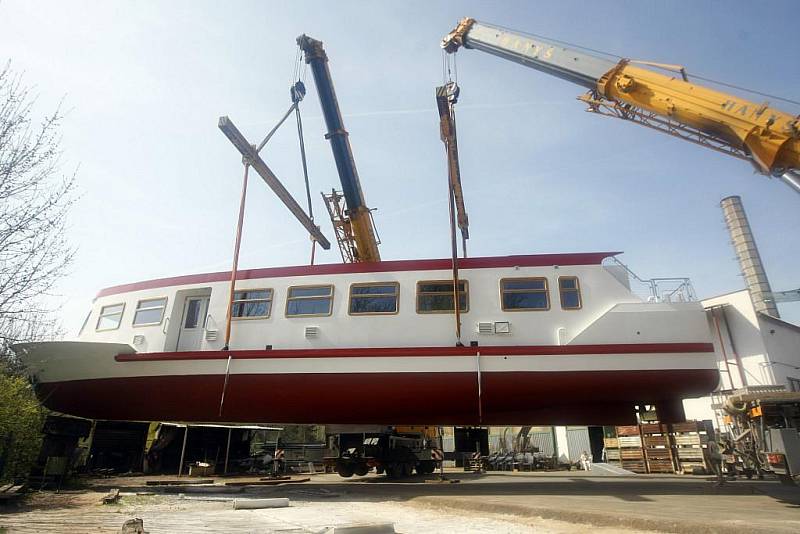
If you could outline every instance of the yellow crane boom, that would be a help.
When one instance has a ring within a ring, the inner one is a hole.
[[[448,52],[454,53],[461,47],[478,49],[584,86],[589,92],[578,98],[588,105],[590,111],[629,120],[727,154],[750,161],[760,173],[780,178],[800,194],[800,118],[771,107],[768,102],[757,103],[690,82],[683,67],[623,59],[617,62],[545,40],[466,18],[442,40],[441,46]],[[655,67],[676,71],[668,75],[643,66]]]

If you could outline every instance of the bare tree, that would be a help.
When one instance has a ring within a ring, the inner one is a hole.
[[[63,176],[60,172],[60,141],[59,128],[62,117],[61,106],[36,125],[33,116],[36,99],[23,83],[22,75],[13,71],[8,63],[0,71],[0,358],[8,365],[13,363],[9,347],[14,342],[53,338],[55,327],[53,303],[50,293],[54,285],[65,273],[73,258],[74,250],[68,244],[65,234],[66,214],[75,200],[75,175]]]

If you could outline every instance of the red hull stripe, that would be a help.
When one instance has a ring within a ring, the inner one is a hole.
[[[451,259],[427,259],[425,260],[400,260],[369,263],[329,264],[255,269],[238,271],[237,276],[238,280],[320,275],[362,273],[443,270],[452,269]],[[459,268],[464,269],[472,269],[565,265],[598,265],[606,258],[617,255],[622,252],[593,252],[582,253],[526,255],[466,258],[459,261]],[[105,288],[98,293],[97,298],[121,293],[171,286],[188,285],[226,281],[230,280],[230,272],[215,272],[151,280]]]
[[[234,359],[321,358],[391,357],[474,356],[479,352],[481,356],[578,355],[627,354],[656,353],[681,353],[714,352],[712,343],[651,343],[649,344],[612,344],[590,345],[539,346],[488,346],[466,347],[347,348],[313,349],[213,351],[167,352],[132,354],[118,354],[115,358],[117,362],[139,361],[206,360],[226,359],[230,356]]]
[[[38,384],[37,394],[49,408],[69,414],[95,419],[154,421],[225,421],[309,424],[344,423],[363,424],[582,424],[635,424],[633,405],[644,403],[670,406],[684,397],[696,397],[712,391],[718,383],[720,373],[715,369],[695,370],[603,371],[573,372],[502,372],[481,374],[480,396],[475,373],[450,373],[298,374],[259,374],[231,375],[228,380],[223,409],[220,416],[221,395],[226,379],[225,375],[187,375],[113,378]]]

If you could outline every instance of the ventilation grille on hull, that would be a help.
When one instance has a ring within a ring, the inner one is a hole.
[[[490,334],[494,334],[494,324],[491,322],[477,322],[477,332],[480,334],[484,334],[488,335]]]
[[[311,338],[317,338],[319,334],[319,327],[315,326],[306,326],[305,329],[305,337],[310,339]]]

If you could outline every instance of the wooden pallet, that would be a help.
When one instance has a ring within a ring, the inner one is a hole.
[[[644,455],[641,448],[620,448],[620,457],[623,461],[626,460],[633,460],[644,459]]]
[[[646,424],[641,424],[641,434],[664,434],[668,433],[668,428],[666,424],[654,423],[650,423]]]
[[[697,421],[685,421],[687,422],[673,423],[671,426],[671,431],[675,433],[689,433],[706,432],[706,427],[701,422]]]
[[[623,469],[637,473],[647,473],[646,465],[643,459],[641,460],[622,460],[621,465]]]
[[[676,450],[677,455],[680,460],[694,461],[702,461],[704,457],[704,449],[697,447],[678,447]]]
[[[701,438],[706,437],[696,434],[677,434],[673,436],[673,440],[676,446],[683,446],[700,447],[704,442],[708,441]]]
[[[650,473],[657,473],[661,474],[668,473],[675,473],[675,468],[671,459],[660,460],[656,459],[648,459],[647,464],[649,474]]]
[[[706,460],[705,446],[713,433],[713,429],[706,421],[689,421],[681,423],[675,423],[671,425],[671,435],[675,448],[675,455],[679,472],[690,473],[697,471],[708,472],[708,464]]]
[[[645,447],[670,447],[671,445],[668,435],[644,435],[644,443]]]
[[[641,436],[626,436],[618,438],[619,448],[641,448],[642,444]]]

